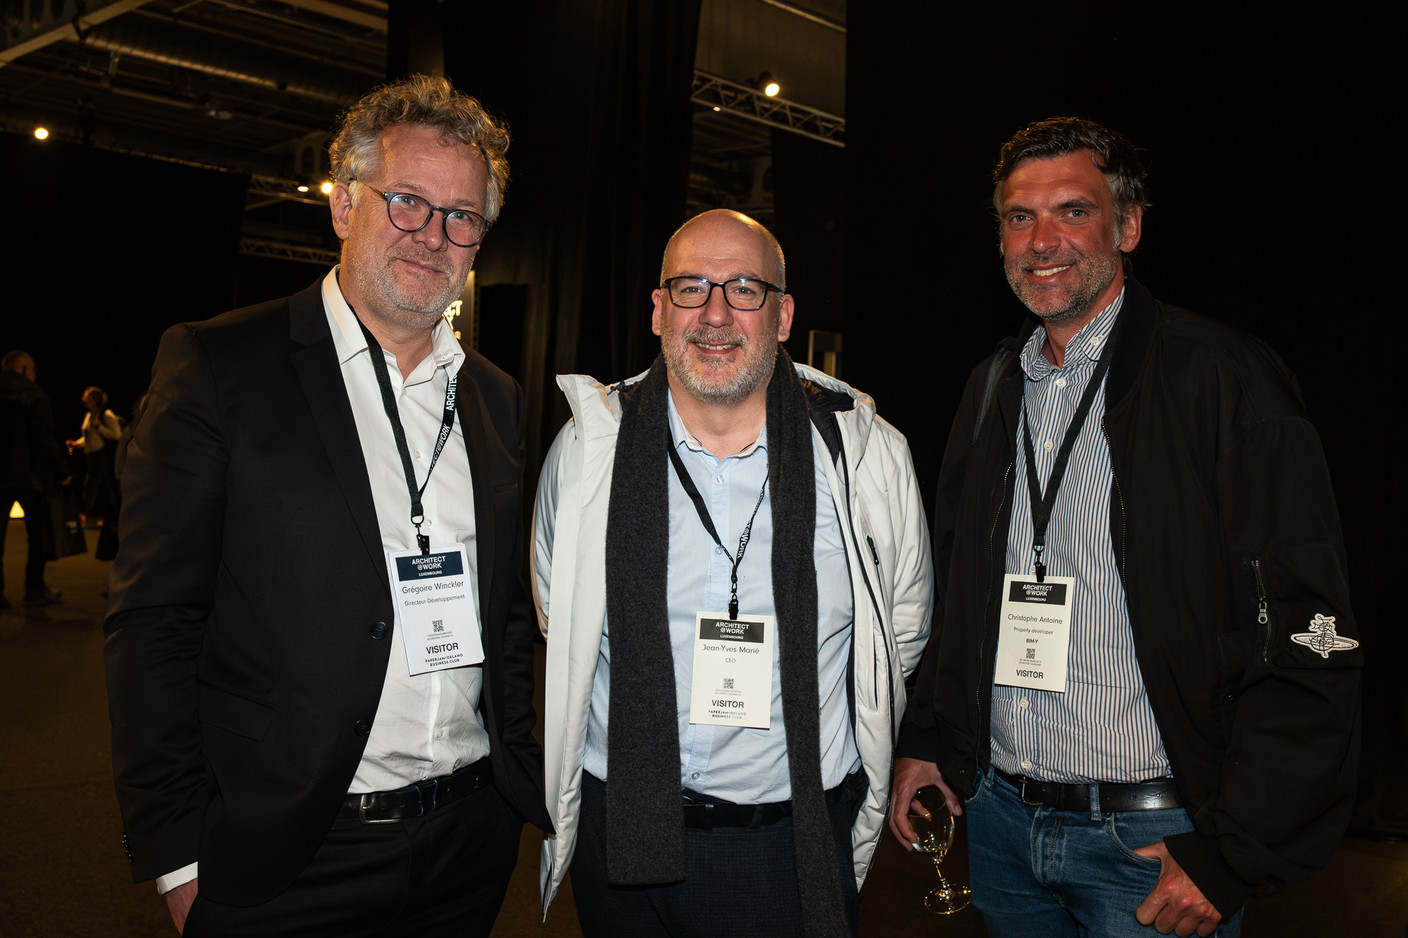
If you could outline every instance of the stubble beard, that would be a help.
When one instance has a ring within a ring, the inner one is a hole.
[[[1018,258],[1006,260],[1004,266],[1009,285],[1020,300],[1032,313],[1050,325],[1060,325],[1078,320],[1091,311],[1091,307],[1113,281],[1119,261],[1116,255],[1087,255],[1073,252],[1065,256],[1043,256],[1027,252]],[[1031,283],[1025,274],[1028,268],[1036,264],[1075,264],[1080,277],[1065,295],[1062,302],[1062,288],[1054,287],[1049,289]]]
[[[352,273],[360,294],[379,308],[366,311],[400,327],[412,329],[431,329],[451,303],[460,296],[461,290],[453,276],[449,276],[444,288],[440,293],[428,296],[413,293],[405,288],[392,266],[397,258],[385,256],[379,259],[364,256],[355,259],[357,263]],[[443,259],[413,254],[407,259],[443,270],[445,263]]]
[[[680,334],[674,342],[662,337],[662,350],[669,372],[686,391],[702,403],[718,405],[736,405],[742,403],[770,379],[776,355],[778,330],[774,322],[760,337],[760,343],[756,347],[743,333],[730,330],[694,329]],[[708,381],[709,376],[731,367],[729,362],[702,362],[692,355],[691,349],[696,342],[707,344],[736,344],[742,356],[731,379],[722,384]]]

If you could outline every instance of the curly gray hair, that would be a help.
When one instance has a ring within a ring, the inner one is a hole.
[[[505,155],[511,141],[507,127],[488,113],[475,98],[457,90],[444,77],[414,76],[376,88],[363,97],[343,114],[336,134],[329,148],[330,163],[335,181],[346,182],[363,178],[375,170],[379,161],[378,140],[389,127],[400,124],[420,124],[439,130],[443,140],[465,143],[479,150],[488,170],[488,180],[485,217],[491,223],[497,218],[509,180],[509,167]]]

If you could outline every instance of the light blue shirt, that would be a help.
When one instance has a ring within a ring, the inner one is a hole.
[[[745,555],[738,569],[739,615],[775,615],[771,574],[772,542],[771,485],[757,504],[768,471],[766,427],[754,444],[720,461],[686,431],[671,397],[669,404],[670,433],[682,461],[703,498],[724,547],[719,547],[706,531],[693,504],[671,467],[668,587],[670,630],[675,670],[681,787],[736,803],[749,804],[790,800],[791,794],[783,716],[777,640],[773,644],[770,730],[689,724],[692,669],[697,612],[726,612],[730,595],[730,575],[740,536],[758,504]],[[817,509],[815,547],[819,609],[817,637],[821,764],[824,787],[833,788],[861,764],[850,726],[847,686],[853,617],[853,600],[840,521],[824,468],[829,455],[812,435]],[[609,628],[604,625],[589,714],[584,769],[599,778],[608,778],[607,742],[610,653]]]
[[[1010,773],[1055,782],[1138,782],[1171,774],[1137,663],[1125,595],[1110,534],[1110,502],[1113,473],[1108,446],[1102,430],[1105,388],[1102,384],[1077,438],[1053,508],[1043,557],[1049,575],[1075,578],[1066,690],[1062,693],[993,685],[991,732],[993,765]],[[1057,368],[1040,353],[1047,333],[1039,327],[1022,350],[1020,361],[1026,378],[1022,409],[1029,421],[1040,486],[1044,493],[1057,452],[1115,323],[1124,293],[1075,335],[1066,347],[1063,367]],[[1033,527],[1021,425],[1019,420],[1012,520],[1007,539],[1006,571],[1028,575],[1033,572]]]

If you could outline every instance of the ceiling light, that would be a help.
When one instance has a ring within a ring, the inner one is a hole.
[[[755,88],[760,91],[766,96],[773,97],[779,94],[780,90],[780,85],[770,72],[764,70],[757,78],[754,83]]]
[[[34,137],[39,140],[44,140],[48,138],[49,132],[47,128],[41,126],[34,129]]]
[[[329,181],[324,181],[320,188],[323,195],[330,195],[333,189],[333,183]]]
[[[297,186],[297,191],[301,193],[305,193],[309,191],[310,187],[306,185],[301,184]]]

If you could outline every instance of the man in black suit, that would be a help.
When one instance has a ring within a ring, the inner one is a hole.
[[[525,819],[547,829],[540,750],[533,738],[531,611],[520,577],[523,411],[517,384],[478,354],[460,348],[441,313],[462,291],[481,238],[499,210],[507,177],[508,133],[473,100],[441,80],[419,76],[373,91],[347,112],[331,149],[333,226],[343,242],[341,264],[318,283],[291,297],[172,328],[164,336],[124,472],[123,541],[112,575],[106,653],[116,783],[135,879],[156,879],[177,925],[186,935],[486,935],[501,904]]]

